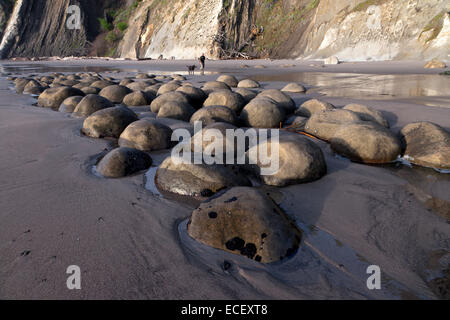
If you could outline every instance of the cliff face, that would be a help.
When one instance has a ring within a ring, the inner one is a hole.
[[[158,58],[161,54],[166,58],[194,58],[205,52],[210,57],[325,58],[334,54],[342,60],[428,59],[437,57],[448,61],[450,50],[449,16],[450,4],[447,0],[132,0],[115,1],[111,0],[92,1],[88,0],[1,0],[0,5],[0,35],[3,39],[0,48],[0,54],[7,57],[16,56],[78,55],[92,53],[92,42],[97,46],[105,45],[107,49],[97,50],[96,54],[106,54],[128,58]],[[81,30],[70,30],[66,28],[67,8],[70,4],[78,5],[82,11]],[[14,19],[13,2],[19,15]],[[98,18],[106,18],[101,28]],[[8,26],[4,23],[10,17]]]

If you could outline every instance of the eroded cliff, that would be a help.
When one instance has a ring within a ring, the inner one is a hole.
[[[289,58],[325,58],[334,54],[343,60],[428,59],[437,57],[448,61],[450,52],[449,10],[450,4],[447,0],[125,0],[121,1],[103,0],[96,1],[82,0],[2,0],[0,7],[0,33],[3,37],[0,53],[3,57],[22,56],[76,55],[108,55],[127,58],[184,58],[196,58],[202,53],[215,58],[254,57]],[[72,4],[77,5],[81,8],[81,28],[77,30],[66,29],[67,7]],[[13,21],[12,3],[23,6],[18,17]]]

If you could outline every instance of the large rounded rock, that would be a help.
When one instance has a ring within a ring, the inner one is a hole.
[[[335,134],[338,129],[343,125],[348,125],[356,123],[360,123],[362,121],[358,115],[352,111],[339,109],[334,109],[315,113],[310,117],[305,126],[305,130],[306,132],[319,138],[326,141],[330,141]]]
[[[295,112],[296,115],[304,117],[310,117],[314,114],[321,111],[332,110],[336,108],[331,104],[323,101],[321,101],[316,99],[312,99],[303,103]]]
[[[263,128],[278,128],[285,118],[285,114],[284,110],[279,107],[276,102],[269,98],[255,98],[248,104],[245,107],[242,111],[240,117],[241,122],[246,126],[250,127]]]
[[[72,113],[73,113],[76,107],[80,102],[83,98],[82,96],[74,96],[66,99],[63,102],[60,106],[59,108],[59,112]]]
[[[386,128],[390,127],[389,123],[386,118],[385,118],[381,112],[375,109],[364,105],[356,104],[349,104],[342,109],[347,110],[349,110],[354,112],[364,121],[370,121],[374,123],[376,123]]]
[[[293,133],[285,133],[280,135],[278,141],[272,138],[261,142],[257,145],[250,148],[246,154],[249,163],[257,163],[253,165],[248,165],[249,169],[266,184],[280,187],[288,185],[303,183],[314,181],[319,179],[326,174],[327,168],[323,153],[320,148],[313,142],[307,138]],[[265,150],[265,154],[272,156],[267,159],[261,159],[258,152],[259,149]]]
[[[144,82],[134,82],[124,85],[128,88],[133,91],[145,91],[145,90],[149,85],[148,83]]]
[[[36,81],[30,78],[17,78],[14,82],[15,84],[15,88],[17,93],[22,94],[26,85],[31,81]]]
[[[125,96],[123,100],[123,104],[127,106],[145,106],[150,104],[151,100],[149,99],[149,95],[148,95],[141,91],[135,91]]]
[[[207,82],[203,85],[202,89],[205,93],[209,94],[214,91],[221,90],[231,90],[231,89],[226,83],[217,81],[209,81],[211,82]]]
[[[258,94],[257,98],[260,97],[267,97],[275,101],[280,108],[284,109],[285,113],[289,114],[294,112],[296,108],[295,102],[293,101],[291,97],[277,89],[267,89],[269,90],[265,90]]]
[[[243,79],[245,80],[241,80],[238,85],[239,88],[259,88],[260,86],[260,84],[256,81],[249,79]]]
[[[139,150],[128,148],[121,147],[113,150],[104,157],[98,164],[96,168],[98,173],[105,177],[110,178],[118,178],[127,176],[149,168],[152,163],[151,157],[147,154]]]
[[[246,104],[248,103],[257,96],[257,93],[249,89],[243,88],[237,88],[233,91],[241,95],[244,99]]]
[[[162,95],[169,92],[176,91],[181,85],[177,82],[170,82],[165,84],[160,87],[157,93],[157,95]]]
[[[357,162],[375,164],[388,163],[396,160],[401,154],[401,145],[399,139],[387,129],[377,124],[367,123],[361,124],[349,124],[340,127],[331,139],[330,143],[333,150],[337,153],[348,158],[353,161]]]
[[[103,138],[107,137],[118,138],[128,125],[138,120],[138,116],[131,110],[123,106],[115,107],[103,109],[94,113],[84,120],[82,131],[85,135],[96,138]]]
[[[42,107],[51,108],[54,110],[58,110],[63,101],[68,98],[72,96],[84,96],[84,93],[80,90],[75,88],[67,87],[59,87],[55,88],[51,88],[47,89],[39,96],[38,101],[38,105]]]
[[[225,83],[230,87],[237,87],[239,82],[236,77],[235,77],[231,75],[222,75],[217,78],[218,83],[219,82],[223,82]]]
[[[112,102],[116,104],[119,104],[123,102],[123,100],[128,94],[132,92],[132,90],[124,86],[116,85],[112,85],[102,89],[99,94],[100,96],[104,97]]]
[[[185,94],[189,101],[191,105],[197,109],[201,107],[208,96],[206,94],[202,89],[192,86],[186,85],[184,85],[180,87],[175,91]]]
[[[184,163],[180,161],[174,161],[173,157],[168,157],[158,168],[155,178],[156,185],[162,190],[169,192],[187,196],[200,197],[210,197],[219,191],[229,187],[238,186],[251,186],[250,181],[242,175],[228,167],[221,165],[211,165]]]
[[[39,81],[32,80],[28,82],[23,89],[23,93],[26,94],[41,94],[44,90],[48,88],[47,86],[44,88],[41,83],[37,82]]]
[[[204,104],[205,107],[210,106],[224,106],[229,108],[233,110],[238,115],[245,106],[245,101],[243,97],[239,94],[228,90],[221,90],[219,91],[215,91],[210,93]]]
[[[190,104],[184,102],[170,101],[166,101],[160,108],[157,117],[160,118],[170,118],[188,122],[196,111]]]
[[[173,101],[179,103],[184,103],[188,104],[189,102],[188,98],[183,93],[174,91],[176,92],[170,92],[163,94],[159,96],[155,99],[152,102],[150,106],[153,113],[158,113],[162,105],[169,101]]]
[[[284,92],[297,93],[302,93],[306,92],[306,88],[303,86],[297,83],[289,83],[280,91]]]
[[[257,189],[246,187],[234,187],[226,192],[201,204],[198,209],[194,210],[188,224],[188,233],[191,237],[204,244],[212,247],[250,258],[262,263],[269,263],[281,260],[295,254],[300,244],[302,233],[298,228],[269,197]]]
[[[102,80],[97,80],[99,81],[95,81],[89,85],[92,87],[93,87],[97,88],[101,90],[109,86],[114,85],[114,83],[110,81]]]
[[[119,145],[125,147],[129,147],[144,151],[152,151],[168,149],[172,146],[171,138],[172,134],[172,129],[165,125],[157,121],[150,118],[144,118],[131,124],[124,130],[119,139]]]
[[[83,93],[87,95],[90,94],[97,94],[101,91],[100,90],[99,88],[91,87],[87,86],[89,87],[85,87],[81,88],[81,91],[83,91]]]
[[[404,157],[408,159],[411,163],[421,166],[440,169],[450,170],[450,133],[438,125],[430,122],[415,122],[407,125],[400,130],[400,135],[404,150]]]
[[[339,59],[335,56],[331,56],[324,60],[324,64],[327,65],[336,65],[340,64],[340,63]]]
[[[82,99],[76,107],[74,111],[74,114],[78,116],[88,116],[102,109],[114,107],[114,104],[107,99],[103,97],[99,96],[95,94],[89,94]]]
[[[201,121],[204,127],[205,126],[209,125],[215,122],[224,122],[232,124],[237,124],[237,117],[235,112],[231,109],[227,107],[221,106],[207,106],[209,107],[204,107],[195,112],[191,118],[189,123],[193,124],[197,121]]]

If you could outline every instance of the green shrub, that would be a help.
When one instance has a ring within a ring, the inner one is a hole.
[[[100,24],[103,31],[112,31],[114,28],[114,26],[105,19],[103,18],[98,18],[98,20]]]
[[[121,31],[121,32],[125,31],[128,27],[128,24],[125,22],[120,22],[118,23],[117,24],[117,29]]]

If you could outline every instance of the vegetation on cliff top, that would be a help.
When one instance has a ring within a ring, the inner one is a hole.
[[[444,10],[437,15],[426,25],[422,31],[419,36],[419,39],[422,34],[431,30],[433,30],[433,31],[426,41],[427,42],[433,40],[438,36],[441,31],[443,27],[445,16],[447,14]]]

